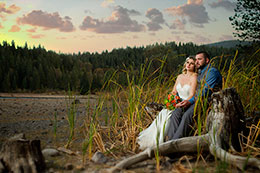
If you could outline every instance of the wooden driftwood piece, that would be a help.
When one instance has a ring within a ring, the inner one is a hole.
[[[174,153],[185,152],[192,153],[197,152],[198,148],[204,149],[208,150],[208,141],[209,137],[208,135],[204,135],[202,136],[198,136],[182,138],[181,139],[168,141],[160,145],[159,148],[160,155],[166,155]],[[114,167],[108,170],[108,172],[113,172],[117,170],[124,169],[129,167],[136,163],[146,160],[153,157],[156,150],[156,146],[151,148],[147,148],[147,149],[120,162]]]
[[[3,145],[0,152],[0,172],[9,172],[20,173],[24,172],[29,173],[35,173],[42,172],[46,169],[44,158],[41,151],[40,140],[32,140],[32,141],[24,139],[24,135],[18,137],[12,138],[6,141]]]
[[[260,161],[255,158],[251,158],[234,155],[226,151],[229,149],[239,151],[240,147],[238,138],[238,134],[242,132],[245,128],[244,122],[244,113],[243,106],[239,97],[237,93],[234,88],[228,88],[212,95],[213,102],[212,109],[209,114],[207,120],[207,126],[208,134],[201,136],[187,137],[175,140],[168,141],[164,143],[159,145],[159,151],[160,155],[168,155],[177,152],[196,152],[199,147],[204,148],[204,151],[208,151],[219,159],[235,166],[242,170],[247,166],[257,167],[260,171]],[[148,159],[154,156],[154,151],[156,150],[156,146],[145,150],[120,162],[113,167],[108,170],[108,172],[113,172],[119,169],[124,169],[128,168],[134,164]]]

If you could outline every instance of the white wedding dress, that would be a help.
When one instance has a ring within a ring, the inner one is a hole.
[[[165,135],[169,127],[169,121],[168,121],[171,115],[172,110],[164,109],[162,109],[156,118],[148,128],[139,133],[139,135],[137,139],[137,143],[138,143],[140,147],[138,147],[142,150],[147,149],[145,148],[156,146],[158,139],[158,144],[160,144],[164,142]],[[182,100],[186,100],[189,97],[190,85],[186,84],[183,87],[179,82],[176,86],[176,91],[177,89],[178,94]]]

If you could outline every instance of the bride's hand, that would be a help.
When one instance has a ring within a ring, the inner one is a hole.
[[[176,108],[184,107],[185,108],[191,105],[191,103],[187,100],[183,100],[183,101],[177,104],[176,103]]]
[[[170,93],[173,95],[177,95],[177,93],[173,91]]]

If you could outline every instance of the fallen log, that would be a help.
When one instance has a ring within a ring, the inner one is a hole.
[[[9,172],[20,173],[24,172],[29,173],[35,173],[42,172],[44,171],[46,167],[45,163],[44,158],[41,151],[40,140],[26,140],[24,136],[25,135],[19,135],[6,141],[3,145],[0,152],[0,172]]]
[[[193,153],[197,152],[199,146],[202,149],[208,149],[208,140],[209,136],[208,135],[204,135],[202,136],[188,137],[176,140],[166,141],[168,142],[162,143],[159,147],[159,151],[161,155],[166,155],[174,153],[184,152],[189,153]],[[151,147],[153,148],[147,148],[147,149],[120,162],[114,167],[110,169],[109,168],[109,172],[115,172],[113,171],[124,169],[129,167],[134,164],[148,159],[154,157],[154,154],[157,148],[155,147]]]
[[[231,154],[226,150],[230,149],[236,151],[240,151],[239,139],[238,138],[239,133],[242,133],[245,128],[244,119],[245,119],[243,107],[239,96],[233,87],[212,94],[212,109],[209,114],[207,120],[207,129],[208,133],[206,135],[200,136],[187,137],[175,140],[168,141],[159,145],[159,148],[158,148],[160,155],[167,155],[178,152],[196,152],[199,146],[205,149],[204,150],[208,151],[219,159],[235,166],[242,170],[246,168],[246,166],[251,166],[256,168],[260,170],[260,161],[255,158],[244,157]],[[137,163],[148,159],[155,156],[154,155],[156,147],[148,148],[145,150],[118,163],[113,167],[107,170],[109,172],[114,172],[121,169],[125,169]]]

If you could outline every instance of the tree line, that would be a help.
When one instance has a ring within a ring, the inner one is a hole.
[[[209,52],[212,57],[224,55],[229,55],[228,59],[234,56],[235,49],[228,49],[215,47],[199,46],[192,43],[181,43],[169,42],[158,44],[158,43],[144,47],[130,47],[114,49],[110,52],[104,51],[101,53],[94,53],[86,52],[75,54],[69,54],[57,53],[53,51],[48,51],[40,45],[38,47],[28,48],[27,42],[23,47],[16,46],[14,40],[10,44],[4,41],[0,44],[0,91],[3,92],[33,92],[35,91],[42,92],[54,90],[70,90],[79,92],[84,94],[90,91],[96,91],[100,90],[106,81],[113,75],[117,83],[121,85],[126,85],[126,75],[124,70],[132,68],[131,75],[138,75],[140,66],[147,63],[152,62],[149,69],[151,72],[160,67],[163,58],[166,59],[164,70],[164,75],[167,76],[181,72],[178,70],[188,55],[193,55],[198,51],[205,50]],[[221,58],[216,58],[216,66],[220,62]]]

